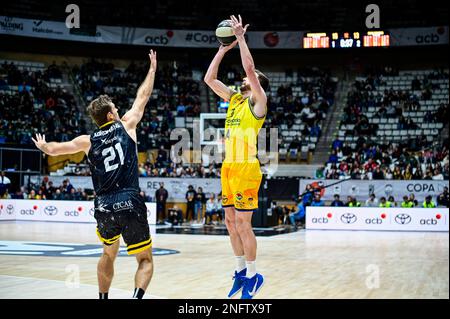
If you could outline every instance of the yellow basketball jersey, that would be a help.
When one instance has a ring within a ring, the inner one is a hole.
[[[253,106],[250,101],[250,98],[244,98],[240,93],[236,93],[231,96],[225,123],[225,158],[224,162],[253,162],[257,161],[256,157],[257,153],[257,137],[266,117],[264,116],[260,118],[256,116],[253,111]]]

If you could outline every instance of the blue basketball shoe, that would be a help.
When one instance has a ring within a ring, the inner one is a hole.
[[[233,277],[234,281],[233,286],[228,295],[228,298],[231,298],[235,296],[243,287],[246,274],[246,268],[239,272],[235,271],[235,273]]]
[[[264,278],[261,274],[257,273],[256,275],[251,278],[245,278],[242,292],[242,296],[241,299],[252,299],[260,290],[264,283]]]

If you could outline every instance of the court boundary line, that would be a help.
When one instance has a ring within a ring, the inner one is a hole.
[[[59,280],[51,279],[47,279],[32,277],[27,277],[11,275],[0,274],[0,277],[7,277],[20,279],[31,280],[35,280],[33,279],[40,280],[50,281],[53,282],[60,283],[64,284],[66,282]],[[151,297],[151,299],[169,299],[166,297],[157,296],[155,295],[147,294],[145,295]],[[96,285],[80,283],[79,285],[82,286],[94,287],[94,288],[98,289],[98,286]],[[112,289],[117,290],[124,291],[128,292],[129,291],[124,289],[118,288],[113,288],[112,286]],[[29,298],[32,299],[40,299],[38,298]],[[75,288],[67,288],[70,289],[77,289]],[[65,298],[68,299],[74,299],[72,298]],[[128,299],[133,299],[131,298],[125,298]],[[96,299],[98,298],[93,298]]]

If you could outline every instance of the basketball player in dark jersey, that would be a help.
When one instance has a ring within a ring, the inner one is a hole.
[[[98,127],[91,135],[82,135],[68,142],[59,143],[53,142],[46,142],[45,135],[37,134],[33,140],[36,146],[46,154],[54,156],[64,154],[71,154],[84,151],[87,155],[91,170],[93,183],[96,196],[94,202],[97,225],[97,234],[103,245],[103,253],[99,261],[97,269],[100,299],[107,299],[114,272],[114,261],[118,253],[121,235],[127,246],[127,254],[135,254],[138,263],[138,267],[135,277],[135,290],[132,298],[142,299],[153,274],[152,245],[147,218],[147,210],[143,199],[139,194],[137,145],[136,128],[142,117],[147,103],[152,93],[157,63],[156,53],[151,50],[149,54],[150,62],[150,69],[144,81],[138,89],[136,98],[130,110],[121,119],[115,105],[107,95],[103,95],[92,101],[88,107],[88,112]]]

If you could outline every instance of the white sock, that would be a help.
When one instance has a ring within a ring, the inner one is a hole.
[[[242,270],[246,268],[245,256],[235,256],[236,260],[236,269],[235,269],[238,273],[242,271]]]
[[[246,276],[247,278],[251,278],[256,275],[256,261],[246,261],[246,265],[247,269]]]

